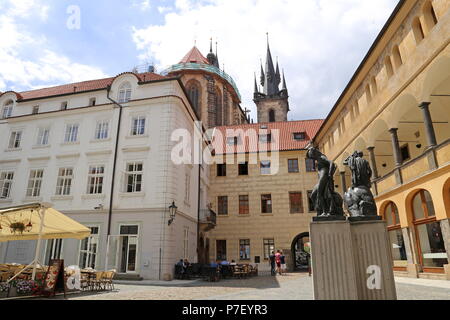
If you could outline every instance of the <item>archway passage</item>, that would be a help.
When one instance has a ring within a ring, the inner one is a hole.
[[[310,243],[309,232],[304,232],[306,233],[302,233],[295,237],[292,243],[292,254],[294,271],[308,271],[309,267],[310,249]]]

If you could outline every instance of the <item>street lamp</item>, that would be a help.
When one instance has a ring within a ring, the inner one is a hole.
[[[169,227],[173,222],[178,208],[177,205],[176,207],[174,200],[170,206],[169,205],[169,210],[170,218],[168,222]]]

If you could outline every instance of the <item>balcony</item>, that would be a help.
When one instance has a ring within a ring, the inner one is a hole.
[[[199,218],[200,229],[202,232],[206,232],[211,230],[216,226],[217,216],[215,212],[210,209],[201,209],[200,212],[200,220]]]

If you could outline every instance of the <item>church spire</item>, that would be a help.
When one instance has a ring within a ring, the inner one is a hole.
[[[256,72],[254,75],[254,93],[255,95],[259,94],[259,93],[256,77]]]
[[[219,63],[216,54],[214,54],[213,49],[213,40],[211,36],[210,41],[210,51],[207,56],[207,58],[209,62],[209,64],[214,66],[220,69]],[[216,43],[216,53],[217,51],[217,41]]]
[[[260,80],[261,86],[263,86],[264,88],[265,84],[265,73],[263,68],[262,61],[261,62],[261,73]]]
[[[278,94],[279,89],[278,88],[276,73],[274,66],[269,44],[268,33],[267,34],[267,57],[266,62],[265,79],[264,94],[271,96],[274,95]]]

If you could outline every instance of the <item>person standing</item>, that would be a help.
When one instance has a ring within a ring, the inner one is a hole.
[[[280,274],[281,276],[281,255],[280,250],[277,250],[277,253],[275,255],[276,268],[276,272]]]
[[[281,256],[280,254],[281,270],[281,276],[284,273],[286,273],[286,264],[285,257],[282,251],[280,252]]]
[[[275,256],[274,251],[272,251],[270,256],[269,257],[269,261],[271,268],[271,274],[273,277],[276,273],[275,268],[276,263],[275,260]]]

